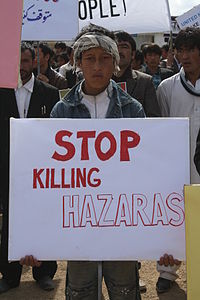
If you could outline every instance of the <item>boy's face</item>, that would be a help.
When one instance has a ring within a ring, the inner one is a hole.
[[[113,57],[102,48],[98,47],[99,48],[92,48],[83,52],[82,57],[79,63],[79,67],[80,67],[83,73],[83,75],[85,79],[84,92],[87,94],[92,95],[96,95],[100,93],[105,90],[109,83],[114,71],[114,66]]]

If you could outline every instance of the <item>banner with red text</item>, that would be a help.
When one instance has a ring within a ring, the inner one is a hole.
[[[189,124],[188,119],[101,119],[94,120],[66,119],[11,119],[10,181],[9,260],[17,260],[28,254],[32,254],[39,259],[46,260],[58,259],[79,260],[119,260],[150,259],[157,260],[163,253],[169,253],[180,259],[185,259],[184,205],[183,192],[183,185],[189,183]]]
[[[22,16],[23,4],[23,0],[7,0],[5,1],[1,1],[0,8],[0,43],[1,47],[0,54],[0,87],[9,88],[16,88],[18,81],[18,74],[20,58],[20,50],[21,30]]]

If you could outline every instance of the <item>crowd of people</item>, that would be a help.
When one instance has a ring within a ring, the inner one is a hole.
[[[29,42],[21,42],[21,58],[20,69],[21,81],[16,89],[0,88],[0,105],[1,151],[0,155],[1,185],[0,193],[3,217],[0,252],[0,271],[2,275],[0,282],[0,295],[19,285],[23,265],[32,266],[33,277],[37,282],[40,288],[48,291],[54,289],[53,278],[57,269],[57,261],[39,261],[29,254],[18,262],[8,262],[8,230],[9,208],[9,121],[10,117],[21,118],[134,118],[155,117],[190,117],[190,137],[191,183],[200,183],[200,159],[200,104],[200,29],[192,27],[181,30],[176,37],[173,50],[166,45],[162,47],[153,43],[145,44],[138,50],[133,36],[124,31],[116,31],[112,32],[102,27],[91,24],[82,29],[69,48],[64,42],[57,42],[52,50],[48,43],[42,42],[35,46]],[[139,284],[139,273],[140,263],[136,261],[107,261],[102,263],[102,272],[110,299],[117,300],[141,299],[140,293],[142,288]],[[66,299],[82,299],[93,300],[98,298],[98,269],[97,262],[83,261],[69,261],[66,274]],[[163,255],[157,263],[157,269],[159,273],[156,288],[158,293],[168,292],[177,277],[176,272],[181,263],[169,253]],[[64,90],[65,96],[60,100],[61,90]]]

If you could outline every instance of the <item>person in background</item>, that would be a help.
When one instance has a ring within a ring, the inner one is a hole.
[[[33,64],[35,56],[34,50],[30,44],[26,43],[21,43],[21,54],[20,73],[22,83],[15,89],[0,88],[0,145],[0,166],[1,176],[0,187],[3,203],[3,220],[0,249],[0,271],[2,275],[2,279],[0,279],[0,294],[6,292],[12,288],[19,286],[22,271],[22,267],[18,261],[8,263],[8,230],[9,208],[9,122],[11,117],[18,118],[48,118],[50,115],[50,111],[59,99],[59,93],[56,88],[41,81],[35,78],[33,74]],[[39,285],[40,288],[47,291],[55,288],[52,280],[57,269],[57,265],[56,261],[43,261],[36,265],[32,270],[33,276]],[[24,153],[24,155],[28,155],[28,153]]]
[[[47,43],[42,42],[40,43],[39,44],[39,56],[40,72],[38,75],[37,62],[37,47],[35,47],[36,57],[35,55],[34,68],[34,74],[38,79],[51,85],[59,89],[60,90],[68,88],[68,84],[67,79],[66,79],[52,68],[50,65],[50,59],[53,57],[54,53],[53,51]]]
[[[143,71],[147,74],[151,75],[155,89],[156,89],[163,80],[173,75],[173,71],[166,68],[164,68],[160,67],[160,65],[161,49],[157,44],[153,44],[153,43],[144,47],[143,50],[144,58],[146,65],[143,69]]]
[[[136,49],[135,55],[132,61],[132,69],[135,70],[139,70],[139,72],[142,68],[144,63],[144,56],[142,52],[143,51],[137,50]]]
[[[59,74],[60,67],[68,63],[69,59],[68,53],[67,52],[63,52],[61,53],[56,55],[56,64],[57,68],[55,69]]]
[[[162,82],[159,86],[157,92],[159,104],[161,108],[162,117],[187,117],[190,121],[190,172],[191,184],[200,183],[200,178],[195,166],[193,159],[195,154],[195,160],[196,164],[198,164],[198,150],[195,152],[197,135],[200,127],[200,29],[193,27],[181,30],[178,34],[175,40],[175,47],[177,51],[180,62],[182,66],[180,72]],[[173,284],[174,280],[177,278],[176,269],[158,265],[158,270],[160,273],[156,286],[158,292],[164,292],[169,290]]]
[[[82,79],[82,75],[79,69],[77,67],[77,70],[74,70],[73,65],[73,50],[71,46],[68,50],[69,61],[65,64],[60,67],[59,72],[62,76],[66,78],[68,83],[68,88],[71,88],[76,84]]]
[[[170,49],[169,48],[168,55],[167,59],[163,60],[160,62],[160,66],[163,67],[167,68],[173,71],[174,75],[175,74],[179,72],[181,68],[181,64],[178,56],[178,52],[175,47],[174,49]]]
[[[65,42],[63,42],[59,41],[61,42],[56,42],[54,46],[54,50],[56,56],[57,55],[59,54],[67,51],[67,46]]]
[[[130,95],[138,100],[143,106],[145,113],[147,117],[156,117],[160,116],[160,109],[157,101],[156,92],[152,82],[152,77],[137,70],[133,70],[131,65],[133,60],[135,56],[136,49],[136,45],[135,41],[132,36],[128,33],[124,31],[116,31],[114,32],[117,43],[120,59],[119,65],[120,69],[112,78],[119,84],[125,87],[125,91]]]
[[[169,45],[167,44],[163,44],[165,45],[161,46],[161,61],[167,59],[169,50]]]

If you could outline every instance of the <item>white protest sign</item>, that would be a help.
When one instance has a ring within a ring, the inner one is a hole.
[[[181,29],[188,27],[200,27],[200,5],[198,5],[196,6],[187,12],[180,16],[176,18],[176,20],[178,24]]]
[[[49,40],[69,40],[73,38],[77,35],[78,31],[78,0],[24,0],[23,20],[22,27],[22,40],[32,41]]]
[[[99,0],[79,0],[79,25],[81,29],[84,26],[89,24],[90,22],[107,28],[111,30],[124,30],[130,33],[144,33],[159,32],[170,31],[171,25],[171,20],[168,1],[166,0]]]
[[[79,29],[91,22],[102,26],[112,30],[124,30],[130,33],[145,33],[169,31],[171,24],[168,0],[98,0],[24,0],[23,22],[22,29],[22,40],[66,40],[73,39],[76,35]]]
[[[189,183],[189,130],[188,119],[99,119],[95,120],[65,119],[11,119],[10,179],[9,230],[9,260],[17,260],[28,254],[32,254],[39,259],[46,260],[62,259],[77,260],[121,260],[144,259],[157,259],[165,253],[169,253],[180,259],[184,259],[185,253],[184,212],[183,185]]]

